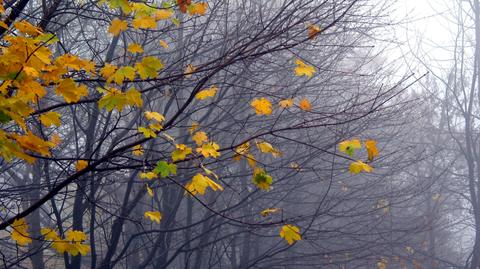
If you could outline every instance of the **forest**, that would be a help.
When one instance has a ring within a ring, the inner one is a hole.
[[[263,268],[282,269],[480,269],[480,0],[0,0],[0,268],[143,269]],[[416,2],[421,18],[413,16],[413,9],[402,9],[403,2]],[[428,17],[442,21],[427,24]]]

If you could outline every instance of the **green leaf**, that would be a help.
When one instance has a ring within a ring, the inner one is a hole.
[[[162,177],[166,177],[170,175],[171,174],[176,175],[177,171],[177,166],[174,164],[169,164],[165,161],[159,161],[156,166],[154,170],[153,169],[154,173],[158,174]]]

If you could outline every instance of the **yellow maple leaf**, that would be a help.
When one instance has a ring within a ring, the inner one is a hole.
[[[376,145],[376,141],[374,140],[366,140],[364,143],[366,149],[368,154],[368,160],[371,161],[377,156],[379,155],[379,152]]]
[[[137,43],[133,43],[129,45],[128,44],[127,51],[133,54],[139,53],[143,53],[144,51],[140,44]]]
[[[16,241],[18,245],[23,246],[27,245],[31,243],[32,243],[32,239],[30,237],[28,230],[29,227],[24,218],[19,218],[21,219],[15,219],[12,225],[11,224],[12,229],[11,238]]]
[[[133,27],[137,29],[154,29],[158,26],[157,25],[155,18],[150,16],[145,16],[143,17],[139,17],[134,19],[132,22]]]
[[[200,147],[196,149],[197,153],[203,154],[202,155],[206,158],[211,157],[216,158],[220,156],[220,152],[218,152],[219,147],[220,149],[219,145],[214,142],[210,142],[204,144]]]
[[[144,212],[144,217],[150,220],[158,223],[159,224],[162,218],[162,216],[160,212],[158,211],[148,211]]]
[[[192,153],[192,149],[184,144],[178,144],[174,146],[176,146],[176,150],[172,152],[172,160],[174,161],[183,160],[187,157],[186,156]]]
[[[41,154],[43,156],[49,157],[51,154],[49,150],[50,148],[54,147],[53,143],[49,142],[50,141],[45,141],[32,133],[32,132],[28,131],[26,135],[20,135],[16,134],[12,135],[12,136],[20,146],[22,149],[27,150]]]
[[[155,19],[158,20],[166,20],[172,17],[173,15],[173,11],[169,9],[161,9],[157,11],[156,11],[155,15]]]
[[[158,177],[159,176],[155,173],[151,171],[152,172],[143,172],[139,173],[139,178],[144,179],[148,179],[150,180]]]
[[[351,139],[353,140],[348,140],[340,142],[339,145],[339,150],[349,155],[349,156],[353,156],[355,150],[362,148],[360,140],[356,139]]]
[[[191,16],[198,15],[202,16],[206,14],[206,11],[208,7],[208,4],[205,2],[200,2],[196,3],[193,3],[188,6],[188,12]]]
[[[311,111],[312,107],[311,108],[311,104],[308,99],[304,98],[300,100],[299,105],[300,109],[304,110],[305,111]]]
[[[284,238],[288,243],[290,245],[294,243],[296,241],[298,241],[302,239],[301,236],[300,231],[298,227],[290,224],[285,224],[287,225],[283,225],[280,231],[280,237]]]
[[[133,147],[133,155],[138,156],[142,156],[144,154],[144,150],[142,146],[141,145],[137,145]]]
[[[210,87],[210,88],[199,91],[195,96],[196,99],[201,100],[205,100],[203,99],[214,97],[218,90],[219,89],[215,86]]]
[[[117,36],[122,32],[128,29],[128,25],[127,21],[121,20],[117,18],[113,19],[110,26],[109,27],[108,32],[114,34],[112,35]]]
[[[223,187],[208,177],[203,175],[199,173],[197,173],[192,179],[185,187],[188,193],[189,193],[193,195],[198,195],[196,194],[204,195],[205,193],[207,188],[210,187],[213,191],[217,191],[218,190],[223,191]]]
[[[144,138],[155,138],[157,137],[156,133],[152,130],[148,128],[144,127],[139,127],[138,130],[141,133],[146,137]]]
[[[206,142],[208,142],[208,137],[206,133],[201,131],[200,132],[196,132],[192,137],[192,140],[199,146]]]
[[[78,160],[75,167],[76,167],[76,171],[79,171],[84,169],[88,166],[88,162],[85,160]]]
[[[56,112],[48,112],[43,114],[39,117],[39,118],[41,122],[45,127],[49,127],[52,125],[60,126],[61,125],[60,114]]]
[[[296,58],[295,63],[297,66],[296,65],[295,72],[296,76],[303,76],[312,77],[315,72],[316,72],[314,67],[305,63],[301,60]]]
[[[256,143],[257,147],[261,152],[266,153],[270,153],[273,155],[271,156],[278,157],[282,155],[282,154],[279,150],[275,149],[270,143],[263,141],[262,142],[258,142]]]
[[[279,102],[279,106],[283,108],[288,108],[292,106],[293,106],[294,102],[294,100],[292,99],[284,99],[286,100],[282,100]]]
[[[118,68],[117,66],[110,64],[106,63],[102,69],[100,70],[100,74],[106,79],[110,78],[115,72]]]
[[[321,32],[321,28],[317,25],[311,24],[307,27],[308,31],[308,38],[311,39],[315,39],[320,32]]]
[[[38,27],[34,26],[27,21],[23,20],[24,21],[18,21],[14,23],[14,27],[18,30],[23,34],[26,34],[35,37],[41,34],[42,34],[42,30]]]
[[[350,173],[354,174],[358,174],[362,172],[363,171],[369,173],[373,171],[373,168],[367,164],[361,161],[357,161],[352,163],[351,162],[349,169]]]
[[[77,84],[71,78],[67,78],[67,79],[62,80],[58,85],[55,90],[55,93],[63,97],[67,103],[70,103],[79,101],[81,97],[86,96],[88,95],[88,91],[86,86],[85,85],[77,86]]]
[[[158,74],[158,71],[164,67],[163,63],[157,58],[153,56],[149,56],[144,58],[143,58],[141,62],[138,62],[135,64],[135,68],[142,79],[152,78],[156,78]]]
[[[263,98],[257,98],[255,99],[250,103],[253,108],[254,108],[257,115],[270,115],[272,112],[272,105],[270,101],[266,98],[262,97]]]
[[[147,111],[143,113],[148,120],[152,120],[152,119],[158,122],[163,122],[165,119],[165,117],[161,114],[157,112]]]
[[[193,120],[191,127],[189,129],[189,133],[191,134],[197,130],[200,126],[198,122],[194,121]]]
[[[112,83],[110,82],[115,81],[116,84],[122,84],[125,79],[133,80],[135,77],[135,68],[134,68],[130,66],[124,66],[116,70],[114,74],[110,76],[107,80],[107,82]]]

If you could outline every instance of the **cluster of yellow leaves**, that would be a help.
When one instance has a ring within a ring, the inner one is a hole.
[[[235,155],[233,157],[234,160],[239,161],[243,156],[247,161],[248,163],[251,168],[255,168],[256,166],[256,160],[253,154],[249,153],[250,149],[250,145],[247,141],[246,143],[236,147],[234,151],[235,151]]]
[[[80,171],[84,169],[88,166],[88,162],[84,160],[79,160],[78,162],[77,160],[76,167],[75,165],[77,171]]]
[[[290,245],[297,241],[298,241],[302,239],[301,236],[300,231],[298,227],[290,224],[285,224],[287,225],[283,225],[280,231],[280,237],[284,238],[288,243]]]
[[[193,16],[196,15],[200,15],[202,16],[206,14],[206,11],[209,5],[205,2],[200,2],[194,3],[193,4],[191,0],[177,0],[177,4],[179,8],[182,13],[188,13]]]
[[[163,127],[161,124],[165,119],[165,117],[161,114],[157,112],[147,111],[144,114],[147,119],[151,121],[151,122],[148,127],[140,127],[139,126],[138,131],[143,134],[145,138],[156,138],[157,136],[157,132],[163,129]]]
[[[140,92],[133,88],[131,88],[127,91],[125,93],[118,89],[112,88],[105,90],[99,88],[98,91],[104,94],[98,102],[98,106],[101,108],[105,108],[107,111],[111,111],[116,108],[120,113],[124,108],[124,107],[128,105],[134,107],[140,107],[143,105],[143,101]]]
[[[261,98],[255,98],[250,104],[255,110],[256,114],[259,115],[268,115],[272,114],[273,110],[272,109],[272,104],[269,99],[263,97]],[[312,110],[312,106],[310,102],[307,98],[303,98],[299,101],[298,106],[299,108],[305,111],[310,111]],[[294,99],[292,98],[288,98],[290,99],[286,99],[279,101],[278,105],[282,108],[286,109],[292,107],[294,104]]]
[[[343,141],[339,143],[339,150],[345,153],[350,156],[354,155],[355,151],[362,148],[362,142],[358,139],[349,140]],[[363,172],[369,173],[373,171],[372,167],[366,163],[360,160],[351,163],[349,169],[352,174],[357,174]],[[364,144],[367,151],[369,161],[373,161],[373,159],[379,155],[379,152],[376,145],[376,141],[372,140],[365,140]]]
[[[189,183],[186,184],[185,188],[187,192],[193,195],[204,195],[206,191],[207,188],[211,188],[214,191],[223,191],[223,187],[208,177],[200,173],[197,173],[192,179]]]
[[[86,234],[82,231],[70,230],[66,232],[64,240],[57,233],[57,232],[52,229],[48,228],[42,228],[41,233],[47,241],[51,241],[52,243],[51,245],[58,253],[62,254],[66,252],[74,256],[80,254],[83,256],[87,255],[90,250],[90,246],[82,243],[87,239]]]
[[[11,238],[16,241],[18,245],[23,246],[30,244],[32,240],[28,231],[29,227],[24,218],[20,218],[22,219],[16,219],[11,226],[12,228]]]
[[[210,142],[202,144],[202,146],[197,148],[196,151],[197,153],[201,154],[206,158],[210,157],[215,158],[219,157],[220,156],[220,152],[217,150],[220,148],[218,144],[214,142]]]

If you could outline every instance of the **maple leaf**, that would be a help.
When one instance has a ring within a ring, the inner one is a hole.
[[[356,150],[362,148],[360,140],[356,139],[352,139],[354,140],[349,140],[343,141],[339,143],[339,150],[349,155],[349,156],[353,156],[355,151]]]
[[[192,149],[183,144],[178,144],[174,146],[176,146],[176,150],[172,152],[172,160],[174,161],[183,160],[187,157],[186,156],[192,153]]]
[[[205,100],[203,99],[214,97],[216,93],[218,90],[218,88],[214,86],[210,87],[210,88],[199,91],[195,96],[196,99],[201,100]]]
[[[266,153],[270,153],[273,155],[271,156],[278,157],[282,155],[282,154],[279,150],[275,149],[270,143],[263,141],[262,142],[258,142],[256,143],[257,147],[261,152]]]
[[[146,184],[146,186],[147,192],[150,197],[154,197],[154,191],[150,188],[148,184]]]
[[[208,177],[201,174],[202,173],[197,173],[192,179],[185,187],[188,192],[189,193],[193,195],[198,195],[196,194],[204,195],[206,191],[206,190],[209,186],[213,191],[217,191],[218,190],[223,191],[223,187]]]
[[[191,4],[191,0],[177,0],[177,5],[178,5],[180,10],[182,13],[186,13],[187,11],[188,6]]]
[[[111,77],[115,72],[118,68],[117,66],[110,64],[106,63],[102,69],[100,70],[100,74],[105,78],[107,79]]]
[[[133,54],[139,53],[143,53],[144,51],[140,44],[137,43],[133,43],[129,45],[128,44],[127,51]]]
[[[144,150],[142,146],[141,145],[137,145],[133,147],[133,155],[138,156],[142,156],[144,154]]]
[[[293,99],[284,99],[286,100],[282,100],[279,102],[279,106],[283,108],[287,108],[292,107],[294,103]]]
[[[157,58],[153,56],[150,56],[143,58],[141,62],[136,62],[135,67],[138,73],[142,79],[152,78],[156,78],[158,74],[158,71],[164,67],[163,63]]]
[[[273,180],[271,176],[269,175],[263,170],[259,168],[254,171],[253,179],[252,177],[252,182],[259,188],[268,191],[270,188]]]
[[[158,122],[161,122],[165,120],[165,117],[161,114],[157,112],[147,111],[143,113],[148,120],[152,120],[152,119]]]
[[[132,10],[131,6],[128,0],[107,0],[107,1],[109,5],[112,9],[119,8],[126,14],[129,14]]]
[[[351,162],[349,169],[350,173],[354,174],[358,174],[362,172],[363,171],[369,173],[373,171],[373,168],[367,164],[361,161],[357,161],[352,163]]]
[[[272,112],[272,105],[270,101],[266,98],[262,97],[263,98],[258,98],[254,99],[251,103],[251,106],[254,108],[257,115],[270,115]]]
[[[113,19],[107,31],[115,36],[117,36],[122,32],[128,29],[128,25],[127,21],[121,20],[117,18]]]
[[[35,152],[47,157],[51,156],[49,149],[53,147],[54,145],[48,141],[45,141],[37,136],[35,136],[32,132],[28,131],[26,135],[20,135],[16,134],[12,135],[12,136],[20,146],[21,148]]]
[[[65,240],[68,242],[68,247],[66,250],[68,253],[74,256],[80,254],[84,257],[89,251],[90,253],[90,248],[87,244],[82,244],[82,242],[86,240],[86,235],[83,231],[71,230],[70,230],[66,232]]]
[[[156,20],[166,20],[172,17],[173,15],[173,11],[169,9],[161,9],[157,11],[156,12],[154,15]]]
[[[301,109],[305,111],[311,111],[312,107],[311,108],[311,104],[308,99],[304,98],[302,99],[301,100],[299,104],[300,109]]]
[[[177,167],[174,163],[170,164],[165,161],[158,161],[154,170],[154,171],[156,174],[160,174],[161,177],[167,177],[170,175],[176,175],[177,173]]]
[[[296,65],[295,72],[296,76],[303,76],[312,77],[315,72],[316,72],[314,67],[310,65],[308,65],[301,60],[296,58],[295,63],[297,66]]]
[[[189,129],[189,133],[191,134],[197,130],[200,126],[199,123],[194,121]]]
[[[281,210],[280,208],[268,208],[260,212],[261,216],[266,217],[277,212]]]
[[[78,171],[85,169],[88,165],[88,162],[84,160],[78,160],[75,166],[77,172]]]
[[[300,233],[300,231],[298,227],[290,224],[285,224],[287,225],[283,225],[280,231],[280,237],[284,238],[288,243],[290,245],[294,243],[296,241],[298,241],[302,239]]]
[[[320,32],[321,32],[321,28],[317,25],[310,24],[307,29],[308,29],[308,38],[311,39],[315,39]]]
[[[145,16],[143,17],[135,18],[132,22],[133,27],[137,29],[155,29],[157,26],[157,24],[154,17],[149,16]]]
[[[56,112],[49,112],[42,114],[39,118],[41,123],[46,127],[49,127],[53,125],[59,126],[61,125],[60,114]]]
[[[126,105],[141,107],[143,105],[143,101],[139,92],[132,88],[125,93],[124,93],[119,90],[115,88],[111,88],[107,91],[100,89],[98,91],[105,93],[102,97],[98,102],[99,107],[104,108],[108,111],[112,111],[114,108],[121,112]]]
[[[159,225],[162,218],[162,216],[160,212],[158,211],[148,211],[144,212],[144,217],[150,220],[158,223]]]
[[[185,78],[189,78],[193,75],[191,74],[194,73],[197,69],[196,67],[191,64],[188,64],[184,71]]]
[[[56,88],[55,91],[56,94],[62,96],[68,104],[69,103],[76,102],[80,100],[80,98],[88,95],[88,91],[86,86],[85,85],[77,86],[77,84],[70,78],[68,78],[61,81]]]
[[[170,48],[169,47],[168,43],[167,42],[163,40],[159,40],[159,42],[160,46],[161,46],[166,49]]]
[[[138,130],[141,133],[146,137],[144,138],[155,138],[157,137],[156,133],[152,130],[148,128],[143,127],[139,127]]]
[[[206,14],[206,11],[208,7],[208,4],[205,2],[200,2],[198,3],[194,3],[190,4],[187,8],[188,12],[191,16],[198,15],[202,16]]]
[[[11,224],[12,229],[11,238],[16,241],[18,245],[23,246],[27,245],[31,243],[32,243],[32,239],[30,237],[28,230],[29,227],[24,218],[19,218],[21,219],[15,219],[12,225]]]
[[[18,21],[14,23],[14,27],[18,30],[23,34],[26,34],[35,37],[41,34],[42,34],[42,30],[38,27],[34,26],[27,21],[23,20],[24,21]]]
[[[368,160],[371,161],[377,156],[379,155],[379,152],[376,145],[376,141],[372,140],[366,140],[364,143],[366,149],[368,154]]]
[[[139,178],[143,179],[147,179],[151,180],[152,179],[157,178],[157,173],[153,172],[143,172],[139,173]]]
[[[200,148],[198,148],[196,149],[197,153],[203,154],[202,155],[206,158],[211,157],[216,158],[220,156],[220,152],[218,152],[219,147],[220,149],[219,145],[214,142],[211,142],[203,144]]]
[[[134,68],[130,66],[124,66],[116,70],[116,72],[107,79],[107,82],[112,83],[110,82],[115,81],[116,84],[122,84],[125,79],[133,80],[135,77],[135,68]]]
[[[199,132],[197,132],[193,135],[192,140],[199,146],[201,146],[203,143],[208,142],[208,137],[206,133],[201,131]]]

